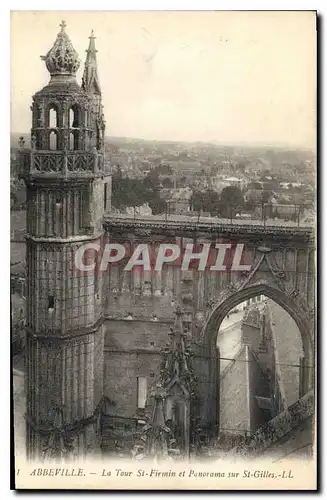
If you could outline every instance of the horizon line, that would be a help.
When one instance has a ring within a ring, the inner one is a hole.
[[[297,145],[288,143],[268,142],[254,142],[252,143],[248,142],[244,143],[240,142],[217,142],[213,140],[184,140],[162,139],[147,138],[131,136],[124,136],[106,135],[105,139],[131,140],[133,141],[156,142],[164,143],[181,144],[198,144],[209,145],[217,147],[243,147],[247,148],[252,147],[259,147],[276,148],[291,149],[311,151],[311,152],[316,153],[316,147],[305,146],[301,145]],[[29,132],[20,132],[10,131],[10,135],[17,135],[26,136],[30,137],[31,133]]]

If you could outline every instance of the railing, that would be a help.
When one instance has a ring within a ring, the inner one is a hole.
[[[279,221],[277,224],[275,220],[270,221],[254,220],[242,220],[236,219],[232,220],[215,217],[194,217],[185,215],[173,216],[165,214],[150,216],[140,216],[132,217],[122,214],[106,214],[105,221],[110,227],[130,226],[130,227],[146,229],[156,228],[167,229],[176,229],[180,227],[184,230],[199,230],[212,232],[213,231],[223,231],[238,232],[243,229],[252,233],[266,233],[275,232],[279,234],[306,235],[310,237],[314,236],[314,228],[307,225],[294,223],[290,221]]]
[[[65,152],[59,151],[29,151],[27,152],[21,152],[21,176],[28,174],[35,176],[51,176],[56,175],[73,176],[77,174],[86,176],[98,173],[103,172],[104,166],[103,155],[95,152],[81,151],[69,151]]]

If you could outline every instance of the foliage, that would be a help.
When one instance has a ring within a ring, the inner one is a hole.
[[[241,190],[236,186],[227,186],[221,191],[220,197],[221,213],[223,217],[229,217],[234,216],[236,212],[244,208],[244,198]]]
[[[154,214],[163,213],[166,208],[165,202],[161,199],[159,194],[160,184],[158,175],[156,171],[152,171],[143,179],[131,179],[123,176],[121,169],[118,167],[116,172],[112,178],[112,205],[118,209],[130,206],[134,207],[143,205],[144,203],[148,203]]]
[[[165,177],[162,181],[162,186],[165,188],[172,188],[174,185],[172,181],[169,177]]]
[[[262,193],[261,199],[262,203],[266,203],[270,202],[271,198],[273,195],[272,191],[270,190],[263,190]]]
[[[212,215],[218,215],[220,210],[220,200],[219,195],[216,191],[208,190],[204,192],[196,191],[192,193],[191,200],[191,205],[196,213],[201,211],[208,212]]]

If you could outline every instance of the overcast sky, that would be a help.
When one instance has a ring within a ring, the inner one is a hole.
[[[198,141],[239,144],[285,144],[315,148],[316,82],[316,45],[315,14],[308,12],[104,12],[35,12],[12,12],[11,41],[12,132],[25,132],[31,129],[31,96],[47,84],[50,77],[41,58],[53,46],[62,18],[68,23],[66,30],[83,63],[91,29],[95,31],[100,80],[107,126],[105,135],[165,140]],[[79,82],[84,68],[82,63],[77,76]]]

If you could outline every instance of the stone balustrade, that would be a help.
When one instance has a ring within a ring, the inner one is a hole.
[[[78,177],[91,177],[103,175],[104,171],[104,164],[103,155],[96,152],[80,151],[46,151],[31,151],[21,152],[21,177],[29,176],[33,178],[56,177],[73,177],[78,175]]]

